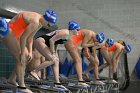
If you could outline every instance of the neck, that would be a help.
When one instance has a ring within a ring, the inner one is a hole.
[[[47,21],[45,23],[45,20],[43,16],[41,16],[39,21],[42,25],[46,23]]]
[[[40,22],[42,25],[43,21],[43,17],[40,17],[39,23]]]

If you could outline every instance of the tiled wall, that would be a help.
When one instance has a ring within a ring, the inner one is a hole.
[[[15,60],[14,59],[9,52],[2,42],[0,40],[0,77],[8,77],[11,73],[13,69],[15,64]]]

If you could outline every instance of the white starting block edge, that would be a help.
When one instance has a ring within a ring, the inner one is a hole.
[[[59,88],[55,88],[57,90],[55,91],[53,89],[51,90],[48,88],[53,88],[55,87],[53,87],[46,85],[41,85],[39,89],[35,89],[37,90],[44,91],[49,91],[47,93],[50,91],[52,92],[50,93],[57,93],[55,92],[59,93],[98,93],[96,92],[101,93],[109,93],[111,91],[115,91],[115,93],[119,93],[119,84],[118,83],[114,84],[116,83],[112,84],[114,83],[107,83],[104,85],[96,85],[94,84],[90,86],[92,87],[88,88],[75,86],[65,86],[71,91],[64,91],[63,89]]]
[[[90,88],[79,87],[79,86],[76,86],[76,85],[70,86],[71,84],[69,85],[69,83],[73,83],[76,84],[77,82],[74,83],[74,81],[73,82],[69,82],[68,85],[64,86],[69,89],[70,91],[77,91],[76,93],[83,93],[84,90],[84,93],[95,93],[95,92],[99,92],[99,93],[108,93],[108,92],[113,90],[113,91],[117,91],[115,93],[119,93],[119,84],[118,83],[107,83],[107,82],[104,82],[105,83],[105,85],[98,85],[93,83],[91,84],[89,83],[89,84],[91,87]],[[39,85],[44,85],[44,86],[42,86],[42,89],[45,89],[47,91],[47,89],[44,88],[48,88],[48,86],[53,86],[50,84],[46,82],[47,84],[45,84],[45,85],[44,84],[39,84]],[[56,91],[61,91],[60,93],[62,93],[62,91],[65,91],[63,89],[60,88],[55,88],[56,89]],[[34,83],[33,81],[32,83]],[[65,92],[63,92],[63,93],[65,93]],[[78,92],[78,91],[80,91]],[[86,92],[86,91],[88,91]],[[71,93],[69,92],[69,93]],[[30,81],[31,82],[31,81]],[[44,82],[45,83],[45,82]],[[63,84],[62,84],[63,85]],[[82,91],[82,92],[81,91]],[[75,92],[74,92],[75,93]]]
[[[72,92],[73,90],[77,92],[75,93],[97,93],[95,92],[104,93],[108,93],[108,92],[113,90],[114,91],[116,92],[114,93],[119,93],[119,84],[118,83],[114,84],[116,83],[107,83],[104,85],[96,85],[94,84],[90,86],[92,87],[88,88],[86,88],[71,86],[65,86],[69,89],[71,90],[69,91],[65,91],[64,89],[60,88],[55,88],[51,86],[46,85],[42,85],[39,90],[38,88],[37,90],[44,91],[51,91],[51,93],[57,93],[55,92],[60,93],[74,93]],[[16,92],[17,88],[18,87],[10,85],[4,84],[0,84],[0,89],[3,91],[8,91],[5,93],[19,93],[21,92]],[[49,90],[49,88],[53,88],[57,90],[53,92],[53,89],[52,91],[50,90]]]

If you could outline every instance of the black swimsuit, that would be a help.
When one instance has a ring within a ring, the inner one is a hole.
[[[92,52],[92,47],[88,47],[89,50],[92,54],[93,50]],[[95,50],[100,50],[102,48],[99,48]],[[84,50],[84,48],[82,48],[82,53]]]
[[[92,54],[92,47],[88,47],[89,50]],[[84,48],[82,48],[82,53],[84,50]]]
[[[49,41],[55,34],[56,36],[56,32],[50,35],[46,34],[38,37],[38,38],[41,37],[45,40],[45,44],[49,47],[50,47],[50,41]],[[55,40],[55,45],[59,44],[63,44],[68,40],[64,39],[60,39],[56,41]]]

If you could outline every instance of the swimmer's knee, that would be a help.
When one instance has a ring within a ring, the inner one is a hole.
[[[45,42],[45,40],[41,37],[40,37],[35,40],[33,41],[36,42]]]
[[[51,61],[52,66],[54,63],[55,65],[55,61]]]
[[[53,63],[58,64],[59,64],[59,58],[56,58],[56,61]]]
[[[55,61],[54,63],[55,65],[59,65],[59,61]]]
[[[98,61],[94,63],[95,66],[99,66],[99,61]]]

